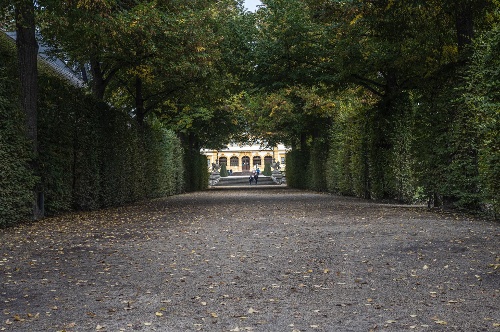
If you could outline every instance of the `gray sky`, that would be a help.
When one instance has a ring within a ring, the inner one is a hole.
[[[257,9],[257,5],[261,5],[261,1],[259,0],[245,0],[244,3],[245,7],[249,10],[251,11],[255,11]]]

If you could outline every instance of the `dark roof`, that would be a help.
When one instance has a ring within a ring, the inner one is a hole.
[[[38,54],[41,60],[48,64],[55,71],[65,79],[72,84],[78,87],[82,87],[85,86],[85,82],[80,78],[78,74],[63,61],[62,60],[51,55],[51,48],[43,42],[41,36],[37,36],[37,40],[39,45],[39,52]],[[11,39],[16,40],[16,32],[5,32]]]

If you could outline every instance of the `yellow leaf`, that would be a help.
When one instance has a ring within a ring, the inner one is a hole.
[[[215,313],[211,313],[210,315],[214,318],[217,318],[219,316]]]
[[[354,25],[359,19],[363,17],[362,14],[358,14],[350,23],[350,25]]]
[[[155,314],[157,317],[161,317],[164,315],[160,312],[156,312]]]
[[[447,322],[445,321],[439,320],[434,321],[437,323],[435,324],[446,325],[447,325]]]

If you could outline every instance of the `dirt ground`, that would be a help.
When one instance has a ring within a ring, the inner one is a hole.
[[[255,187],[212,190],[166,198],[122,208],[63,216],[0,231],[0,331],[372,331],[500,331],[500,224],[449,213],[429,212],[425,208],[381,204],[364,200],[293,190],[278,186],[263,188]]]

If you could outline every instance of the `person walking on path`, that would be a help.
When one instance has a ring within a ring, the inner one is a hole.
[[[249,185],[251,185],[254,179],[253,175],[251,174],[249,178]]]
[[[258,180],[258,178],[259,176],[257,172],[254,176],[255,183],[257,186]]]

